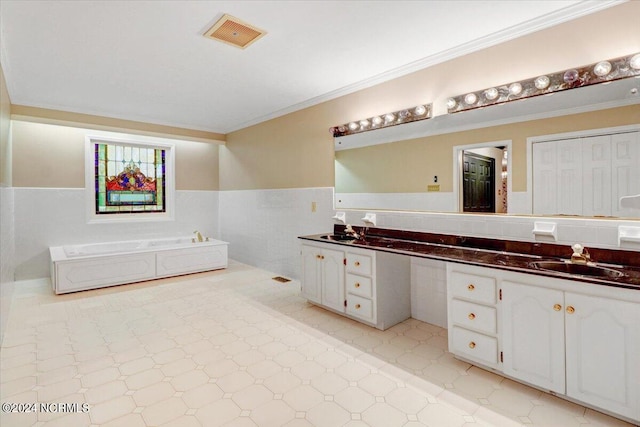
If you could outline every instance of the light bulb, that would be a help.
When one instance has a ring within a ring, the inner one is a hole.
[[[637,54],[636,54],[630,59],[629,63],[631,67],[632,68],[638,70],[636,69],[640,69],[640,53]]]
[[[455,99],[451,98],[450,97],[447,101],[446,105],[448,109],[452,109],[456,107],[457,103]]]
[[[573,69],[565,72],[563,78],[566,83],[572,83],[578,80],[579,76],[579,74],[577,70]]]
[[[366,120],[361,120],[359,123],[361,128],[365,128],[369,126],[370,122],[369,121],[365,119]]]
[[[498,90],[495,88],[490,88],[485,91],[485,97],[489,100],[493,100],[497,98],[499,94]]]
[[[610,62],[606,61],[601,61],[595,65],[593,70],[596,75],[600,77],[603,77],[609,74],[612,68],[612,66]]]
[[[466,104],[471,105],[475,104],[477,100],[477,96],[473,93],[468,93],[464,98]]]
[[[509,93],[512,95],[519,95],[522,91],[522,85],[519,83],[514,83],[509,86]]]
[[[414,113],[418,116],[424,115],[426,113],[426,109],[424,105],[420,105],[415,108]]]
[[[350,130],[354,131],[359,128],[359,125],[355,122],[351,122],[350,124],[349,122],[349,126],[348,124]]]
[[[549,86],[550,82],[550,81],[549,77],[545,75],[546,76],[540,76],[535,79],[534,84],[537,89],[541,90],[545,89]]]
[[[380,116],[376,116],[372,118],[372,122],[374,126],[376,126],[380,125],[383,121],[383,120]]]
[[[395,115],[392,113],[387,113],[384,117],[385,123],[390,123],[394,121],[395,119]]]

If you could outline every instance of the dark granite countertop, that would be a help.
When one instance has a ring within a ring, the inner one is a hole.
[[[369,229],[364,239],[345,240],[344,226],[335,226],[334,233],[300,236],[299,239],[408,255],[507,270],[550,277],[624,288],[640,290],[640,252],[597,249],[589,249],[592,259],[596,261],[596,265],[611,270],[621,277],[606,277],[565,273],[537,268],[533,263],[543,261],[553,261],[561,263],[570,257],[572,250],[564,245],[534,243],[500,240],[404,231],[399,230]],[[358,232],[363,229],[354,227]]]

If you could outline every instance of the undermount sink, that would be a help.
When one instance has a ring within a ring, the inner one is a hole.
[[[337,241],[350,241],[355,240],[355,237],[349,235],[343,234],[332,234],[328,235],[322,235],[321,238],[323,239]]]
[[[531,264],[536,268],[542,270],[552,271],[577,275],[593,277],[612,278],[618,278],[625,275],[623,272],[613,269],[596,265],[590,265],[570,263],[562,261],[538,261]]]

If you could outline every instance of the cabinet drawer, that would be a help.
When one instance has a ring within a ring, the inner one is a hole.
[[[452,292],[452,296],[485,303],[492,304],[496,304],[496,279],[492,277],[467,274],[453,271],[450,277],[451,281],[450,288]]]
[[[498,350],[497,339],[482,334],[457,327],[451,329],[452,338],[451,340],[453,348],[449,350],[455,354],[490,365],[496,365],[498,360]]]
[[[364,298],[354,295],[349,294],[347,297],[347,303],[346,312],[349,314],[362,319],[370,322],[375,323],[375,320],[373,310],[373,305],[371,299]]]
[[[347,261],[347,271],[350,272],[368,276],[372,276],[372,257],[367,255],[350,253],[347,253],[346,257]]]
[[[467,327],[488,333],[493,334],[497,332],[496,326],[497,322],[496,309],[494,308],[455,299],[451,301],[452,319],[454,323],[462,326]]]
[[[367,298],[372,298],[373,294],[372,289],[372,282],[371,278],[356,275],[347,273],[346,278],[346,289],[348,293],[349,293]]]

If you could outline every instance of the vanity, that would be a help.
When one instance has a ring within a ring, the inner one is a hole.
[[[553,394],[637,423],[640,418],[640,257],[639,252],[590,249],[592,259],[598,264],[570,263],[571,249],[562,245],[478,238],[375,228],[368,229],[365,237],[356,239],[344,234],[344,226],[336,225],[331,235],[300,236],[303,258],[302,293],[310,302],[380,329],[386,329],[410,317],[411,259],[434,259],[446,262],[448,347],[457,358]]]

